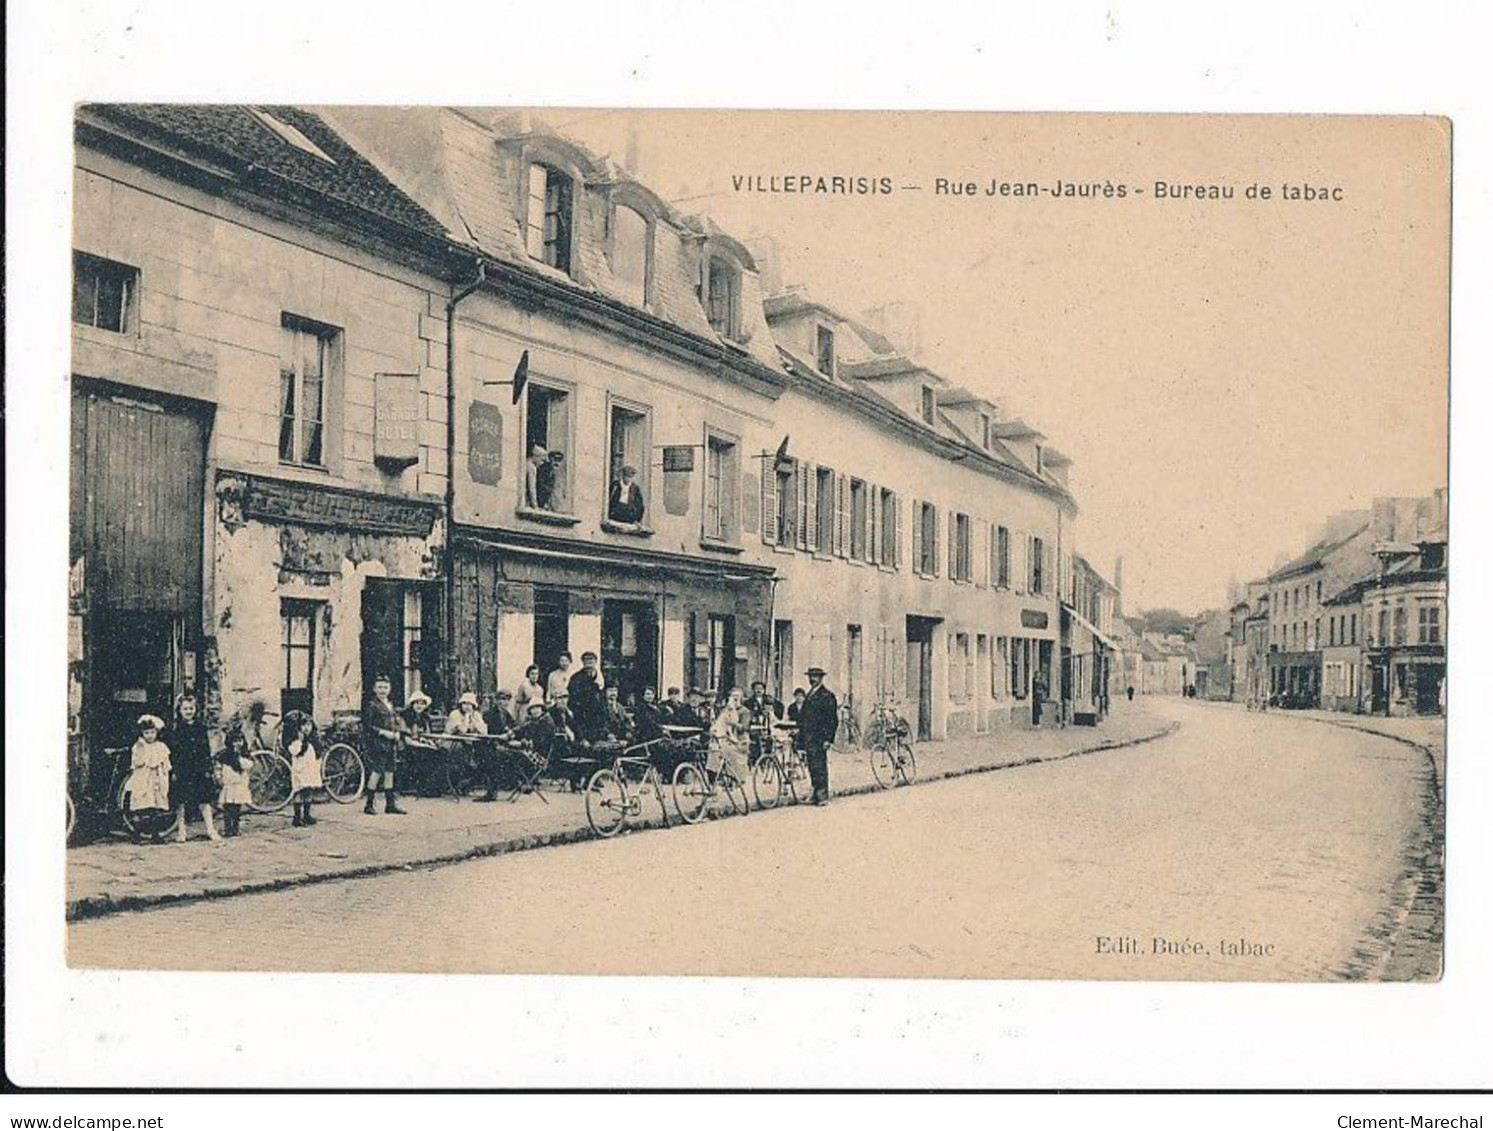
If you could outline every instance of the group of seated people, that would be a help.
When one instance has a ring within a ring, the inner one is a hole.
[[[787,709],[767,692],[765,682],[754,681],[750,698],[735,690],[719,702],[702,690],[670,687],[661,701],[652,687],[645,687],[624,706],[618,687],[606,681],[595,653],[586,652],[580,668],[570,671],[568,654],[559,657],[559,666],[541,685],[538,666],[530,666],[517,694],[499,689],[484,712],[475,693],[464,691],[440,727],[434,722],[429,695],[413,694],[401,714],[405,735],[416,740],[435,734],[494,740],[475,745],[475,757],[485,779],[484,801],[494,800],[499,789],[519,789],[541,767],[581,788],[596,765],[624,749],[646,743],[659,757],[680,756],[694,736],[710,733],[728,744],[741,744],[752,760],[771,745],[770,727],[782,721],[795,722],[805,691],[797,688]]]

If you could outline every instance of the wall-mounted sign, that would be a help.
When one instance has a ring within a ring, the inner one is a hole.
[[[482,485],[495,486],[502,479],[502,413],[496,405],[473,400],[469,409],[468,469],[471,480]]]
[[[1020,622],[1023,628],[1040,629],[1047,629],[1049,622],[1048,612],[1029,609],[1022,609],[1020,615]]]
[[[419,462],[421,403],[418,374],[375,374],[375,432],[374,461],[387,470],[401,470]]]
[[[694,468],[694,447],[689,445],[670,445],[663,448],[663,468],[665,472],[692,472]]]
[[[345,491],[323,486],[245,476],[220,480],[219,493],[227,504],[229,494],[235,497],[243,518],[292,523],[374,533],[404,534],[428,537],[437,512],[435,507],[425,502],[363,492]]]

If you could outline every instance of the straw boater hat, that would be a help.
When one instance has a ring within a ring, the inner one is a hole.
[[[828,673],[821,667],[813,666],[807,669],[805,674],[809,676],[813,676],[817,675],[822,677]]]

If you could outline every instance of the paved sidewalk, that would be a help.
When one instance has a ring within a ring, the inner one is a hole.
[[[78,919],[156,905],[221,897],[450,862],[590,838],[581,796],[558,789],[489,805],[472,800],[410,798],[402,802],[409,815],[364,815],[361,805],[320,804],[314,808],[319,824],[306,830],[291,826],[289,809],[273,815],[247,814],[240,838],[209,842],[199,824],[191,825],[189,842],[138,845],[118,837],[68,850],[68,919]],[[1169,732],[1176,726],[1137,704],[1118,704],[1114,714],[1099,726],[1036,731],[1012,730],[944,743],[921,743],[915,747],[920,782],[1056,759],[1147,741]],[[867,757],[858,751],[833,751],[830,780],[837,796],[876,790]],[[645,797],[642,828],[662,823],[655,800]],[[670,823],[680,821],[666,786]]]

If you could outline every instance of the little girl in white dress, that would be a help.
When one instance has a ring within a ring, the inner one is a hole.
[[[314,725],[312,719],[303,712],[293,711],[288,714],[284,724],[285,732],[290,737],[286,745],[286,752],[290,762],[294,809],[293,826],[312,826],[318,821],[311,814],[311,799],[313,794],[323,787],[320,758],[313,741]]]

